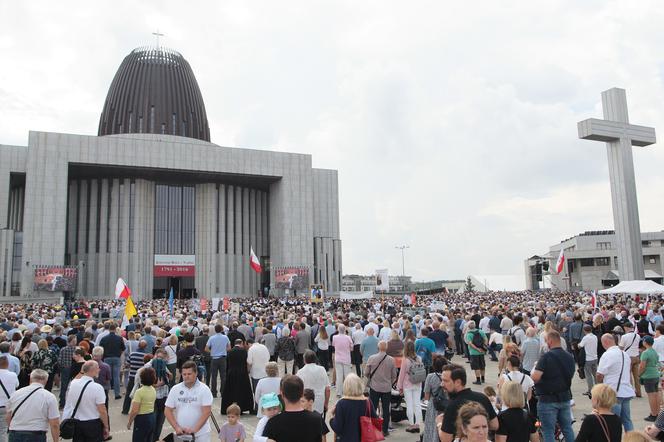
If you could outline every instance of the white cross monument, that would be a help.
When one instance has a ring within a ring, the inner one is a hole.
[[[621,281],[645,279],[639,218],[632,151],[632,146],[647,146],[656,143],[655,129],[653,128],[629,124],[625,89],[613,88],[602,92],[602,103],[604,120],[591,118],[578,123],[578,138],[606,142],[607,149],[615,231],[617,243],[619,276]]]

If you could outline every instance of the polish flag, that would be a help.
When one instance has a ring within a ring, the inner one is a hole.
[[[122,278],[119,278],[116,284],[115,291],[115,299],[121,299],[119,298],[125,299],[129,298],[131,295],[131,291]]]
[[[261,273],[262,272],[262,268],[260,262],[258,258],[255,254],[253,250],[253,247],[251,247],[250,252],[251,252],[250,263],[251,268],[257,273]]]
[[[559,256],[557,260],[556,267],[556,271],[559,275],[562,271],[564,266],[565,258],[564,254],[564,250],[565,249],[561,248]]]
[[[593,291],[591,298],[590,303],[593,308],[593,310],[597,309],[599,307],[598,302],[596,291]]]

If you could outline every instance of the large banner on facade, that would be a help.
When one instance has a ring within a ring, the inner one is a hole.
[[[378,292],[382,291],[383,292],[389,291],[389,278],[388,269],[377,269],[376,272],[376,291]]]
[[[275,275],[275,288],[280,289],[308,290],[309,286],[309,267],[273,267],[272,269]]]
[[[72,292],[76,290],[77,282],[77,274],[78,270],[76,266],[36,266],[34,272],[33,291],[43,291],[54,292],[65,291]]]
[[[374,297],[373,292],[369,291],[363,292],[346,292],[342,291],[341,293],[340,291],[340,299],[343,300],[352,300],[371,299]]]
[[[154,255],[154,277],[176,277],[195,276],[195,255]]]

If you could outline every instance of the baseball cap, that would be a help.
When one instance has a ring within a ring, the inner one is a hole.
[[[277,395],[278,394],[272,393],[268,393],[261,396],[260,400],[260,404],[261,408],[265,409],[280,406],[281,404]]]

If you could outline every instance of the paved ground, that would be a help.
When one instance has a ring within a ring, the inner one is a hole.
[[[120,442],[131,442],[131,431],[126,429],[127,417],[121,414],[122,400],[111,400],[110,405],[111,424],[113,441]],[[576,404],[573,411],[576,421],[574,428],[577,432],[583,416],[591,411],[590,400],[581,394],[586,390],[586,382],[575,376],[572,386],[573,393]],[[643,419],[650,414],[646,397],[632,400],[631,408],[632,418],[636,429],[643,429],[646,423]],[[388,439],[395,442],[408,441],[419,441],[419,438],[405,431],[407,424],[406,420],[401,422],[394,424],[395,430]],[[487,361],[487,384],[496,386],[497,381],[497,363]],[[254,416],[244,414],[241,420],[249,435],[253,435],[257,420]],[[217,398],[214,403],[213,411],[220,425],[225,421],[220,415],[221,398]],[[162,435],[166,435],[172,430],[166,421]],[[473,380],[474,376],[471,372],[468,364],[463,363],[467,368],[469,380]],[[481,391],[478,386],[470,385],[476,390]],[[459,358],[455,357],[454,362],[460,362]],[[330,435],[327,441],[333,441]]]

